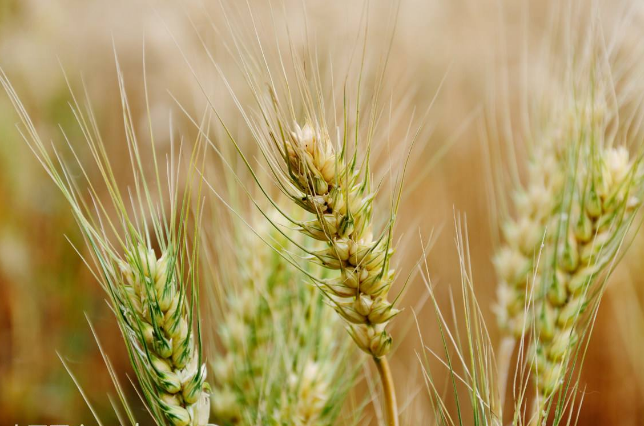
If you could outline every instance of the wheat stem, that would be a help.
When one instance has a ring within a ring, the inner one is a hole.
[[[399,426],[398,416],[398,412],[394,382],[386,355],[379,358],[373,356],[373,359],[379,373],[381,380],[385,402],[384,406],[386,411],[387,425],[390,426]]]

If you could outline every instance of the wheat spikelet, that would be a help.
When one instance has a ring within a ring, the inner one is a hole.
[[[543,34],[544,43],[534,70],[525,69],[531,93],[525,106],[525,123],[516,127],[529,151],[530,159],[525,188],[511,199],[512,218],[502,225],[503,247],[493,259],[499,281],[496,313],[503,337],[498,352],[500,361],[500,396],[505,402],[508,377],[515,382],[512,387],[515,409],[521,409],[529,386],[534,385],[535,400],[533,410],[523,419],[531,424],[544,422],[555,412],[554,425],[562,421],[563,413],[570,409],[579,393],[579,373],[607,278],[641,199],[640,157],[629,158],[629,150],[640,155],[641,125],[640,96],[630,70],[615,53],[620,47],[606,48],[606,37],[610,46],[618,46],[622,43],[620,31],[603,33],[594,19],[574,21],[561,15],[551,23],[554,32]],[[516,181],[521,180],[521,166],[504,171]],[[520,154],[522,147],[514,144],[501,157],[515,158],[515,147]],[[511,375],[513,358],[517,360],[516,374]]]
[[[372,226],[372,213],[375,194],[371,187],[368,154],[362,168],[358,167],[357,148],[349,159],[346,134],[340,149],[334,146],[326,129],[314,120],[307,121],[302,128],[295,122],[292,127],[281,117],[277,99],[273,95],[273,111],[276,115],[281,136],[272,133],[273,148],[261,146],[267,156],[274,155],[272,169],[285,181],[280,183],[290,198],[304,210],[314,214],[315,218],[306,222],[290,220],[298,225],[299,231],[311,238],[326,243],[325,250],[308,251],[308,259],[329,271],[340,271],[339,277],[331,278],[309,275],[324,294],[328,303],[347,324],[347,330],[359,348],[372,356],[383,384],[385,408],[388,424],[394,426],[398,424],[397,405],[393,379],[386,356],[392,346],[392,338],[385,327],[400,311],[387,299],[396,273],[390,267],[390,259],[393,253],[392,230],[396,207],[392,209],[391,220],[379,236],[374,237]]]
[[[304,221],[273,199],[252,168],[237,142],[233,141],[263,193],[282,216],[311,241],[321,241],[326,246],[322,250],[298,242],[293,238],[287,238],[307,254],[305,258],[324,269],[325,274],[305,272],[307,276],[321,291],[325,300],[344,321],[348,332],[357,346],[372,357],[382,380],[387,417],[390,425],[398,425],[398,419],[394,385],[386,356],[392,345],[392,337],[386,329],[392,318],[400,312],[388,298],[396,272],[389,266],[394,251],[392,242],[395,219],[399,205],[404,178],[400,176],[392,178],[391,205],[384,224],[378,233],[374,233],[373,206],[379,186],[373,189],[370,162],[375,122],[370,123],[365,135],[360,135],[360,123],[344,123],[344,134],[338,129],[334,143],[325,122],[325,109],[319,81],[307,82],[299,65],[295,64],[301,96],[305,118],[302,127],[297,122],[292,94],[287,92],[281,99],[275,87],[269,84],[269,96],[260,95],[259,89],[255,88],[263,119],[261,123],[247,122],[268,164],[276,185],[299,209],[300,213],[307,212],[313,215],[313,219]],[[260,208],[266,218],[270,218],[271,212]],[[362,152],[360,141],[363,137],[366,152]],[[283,233],[282,227],[273,222],[274,226]],[[355,131],[355,146],[350,134]],[[330,278],[326,274],[337,274]],[[377,92],[373,101],[377,102]]]

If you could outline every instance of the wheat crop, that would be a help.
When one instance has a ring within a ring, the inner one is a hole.
[[[225,245],[220,242],[236,241],[235,245],[244,248],[230,259],[237,267],[216,279],[225,287],[221,297],[226,303],[213,309],[221,318],[217,333],[222,344],[212,362],[215,379],[213,391],[213,415],[218,424],[293,424],[298,426],[333,424],[340,414],[348,390],[352,387],[357,370],[351,368],[352,349],[333,310],[325,304],[315,287],[306,285],[302,274],[286,265],[278,250],[288,243],[287,239],[274,229],[268,229],[266,221],[254,214],[249,222],[254,224],[252,233],[239,219],[232,219],[231,234],[225,239],[220,231],[213,250],[220,258],[217,264],[223,264]],[[307,261],[302,268],[312,274],[311,265]]]
[[[505,387],[510,378],[512,355],[516,342],[520,343],[517,369],[514,378],[515,413],[528,396],[527,375],[533,380],[536,396],[528,421],[538,425],[553,417],[554,425],[564,421],[564,411],[571,410],[577,395],[578,375],[608,277],[620,259],[620,253],[641,202],[641,177],[638,108],[632,106],[632,94],[626,90],[632,77],[614,52],[606,49],[593,20],[588,23],[576,23],[578,34],[569,35],[562,49],[565,59],[553,54],[546,42],[542,60],[549,64],[553,77],[543,83],[559,88],[537,95],[526,109],[530,125],[523,129],[529,150],[529,162],[524,184],[519,183],[510,201],[511,218],[505,218],[501,225],[504,241],[493,261],[500,281],[498,288],[497,318],[504,337],[499,348],[499,389],[501,400],[505,399]],[[610,36],[612,44],[619,45],[622,34],[618,30]]]
[[[103,183],[90,181],[85,171],[86,164],[76,163],[89,195],[89,201],[71,171],[72,163],[65,163],[59,150],[52,155],[42,141],[34,125],[4,73],[0,80],[20,115],[23,137],[66,199],[81,230],[94,264],[93,273],[105,291],[116,317],[147,406],[157,423],[178,426],[206,426],[210,411],[210,392],[206,377],[206,367],[202,356],[198,308],[198,279],[195,259],[196,241],[191,240],[185,219],[189,213],[189,186],[182,194],[183,200],[179,199],[177,175],[169,174],[168,207],[164,206],[159,172],[155,162],[156,182],[147,177],[141,165],[141,148],[129,117],[129,107],[123,81],[119,74],[125,128],[131,157],[136,193],[129,208],[119,189],[90,105],[76,102],[70,106],[85,138],[86,145],[103,178]],[[99,198],[95,188],[99,184],[104,185],[110,195],[111,206]],[[162,254],[157,255],[152,247],[153,240]],[[72,150],[72,158],[79,162],[79,154]],[[153,195],[153,188],[158,188],[159,192]]]
[[[604,272],[614,267],[615,258],[640,202],[639,195],[641,172],[638,160],[631,160],[626,147],[614,146],[603,138],[606,133],[602,117],[583,109],[575,127],[579,133],[580,126],[586,130],[568,138],[581,142],[577,157],[579,161],[571,187],[570,201],[564,204],[567,215],[560,215],[555,232],[557,236],[552,258],[546,260],[549,266],[538,284],[542,288],[537,289],[538,299],[536,310],[537,341],[535,345],[536,359],[535,363],[536,377],[539,389],[539,407],[542,411],[548,400],[562,385],[567,362],[574,353],[581,334],[579,323],[586,308],[593,305],[593,298],[601,289],[601,281],[605,276]]]
[[[90,89],[104,82],[96,75],[80,94],[73,86],[84,79],[61,76],[70,88],[68,112],[51,148],[39,131],[39,113],[31,117],[3,71],[0,80],[19,119],[18,132],[70,206],[85,246],[69,238],[105,294],[125,362],[112,363],[99,341],[99,349],[119,398],[106,397],[121,425],[151,422],[161,426],[342,425],[421,423],[532,426],[581,424],[584,399],[609,390],[586,387],[581,372],[610,278],[638,231],[644,186],[642,135],[644,85],[639,83],[640,49],[624,43],[638,17],[634,3],[624,0],[616,26],[596,4],[589,10],[579,1],[529,3],[498,6],[500,31],[461,56],[488,56],[492,66],[485,72],[473,66],[449,85],[450,69],[431,70],[450,49],[430,49],[416,36],[417,25],[430,26],[403,2],[385,5],[367,1],[361,7],[283,0],[277,8],[272,3],[190,2],[163,27],[171,34],[158,38],[148,53],[143,42],[143,77],[134,92],[143,94],[132,107],[117,53],[115,62],[122,127],[103,121],[90,101]],[[160,138],[154,122],[163,106],[152,102],[148,92],[149,67],[165,68],[190,89],[165,97],[174,115]],[[430,227],[439,247],[452,233],[442,231],[445,206],[455,222],[456,257],[427,249],[424,226]],[[440,112],[451,111],[469,89],[485,98],[470,101],[476,108],[464,117],[432,116],[442,88],[450,86]],[[491,17],[484,7],[468,1],[469,10],[431,9],[463,17],[461,36],[474,39],[469,25]],[[636,303],[605,321],[628,337],[626,325],[642,311]],[[433,167],[462,134],[483,139],[481,146],[456,145],[448,163]],[[102,424],[92,402],[94,389],[71,376],[93,415]],[[181,63],[157,47],[173,41]],[[424,148],[437,139],[439,156],[428,158]],[[489,210],[460,211],[487,202]],[[636,365],[638,343],[632,343],[632,364]],[[519,38],[504,33],[523,25]],[[405,335],[416,326],[419,340]],[[443,180],[448,168],[458,180]],[[112,157],[118,145],[125,159]],[[189,32],[175,36],[170,26]],[[88,319],[100,314],[89,307]]]

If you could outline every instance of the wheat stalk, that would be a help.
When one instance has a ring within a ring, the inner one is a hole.
[[[559,127],[547,138],[541,139],[530,165],[527,188],[513,197],[518,218],[507,220],[503,227],[505,243],[494,260],[499,278],[499,302],[496,310],[498,322],[505,336],[500,353],[500,397],[504,398],[513,346],[506,344],[527,335],[534,336],[529,361],[535,373],[534,379],[537,386],[536,421],[547,415],[547,405],[552,402],[552,397],[561,387],[570,368],[569,361],[575,357],[582,327],[581,315],[601,291],[596,284],[615,257],[639,203],[634,194],[640,185],[639,161],[630,160],[625,147],[614,147],[608,141],[606,111],[595,102],[580,102],[558,121]],[[527,334],[533,325],[533,334]]]
[[[348,355],[348,345],[337,342],[338,325],[334,312],[322,303],[314,288],[296,289],[301,285],[278,254],[260,241],[248,246],[248,253],[261,260],[258,264],[262,273],[250,275],[255,279],[245,279],[240,287],[229,293],[229,305],[219,330],[224,350],[213,361],[215,376],[213,415],[223,424],[253,424],[258,420],[299,425],[331,424],[339,412],[344,396],[352,381],[342,362]],[[347,381],[339,384],[342,375]],[[316,327],[320,322],[326,327]]]
[[[369,161],[375,121],[370,123],[365,142],[366,154],[359,158],[359,122],[355,122],[355,146],[350,147],[349,123],[345,121],[344,135],[338,129],[337,144],[333,143],[324,122],[323,100],[318,81],[313,89],[305,79],[299,66],[295,65],[306,118],[302,127],[296,122],[292,94],[288,92],[283,110],[275,86],[269,84],[269,96],[262,95],[254,80],[259,76],[248,71],[247,77],[261,111],[262,122],[258,123],[245,116],[253,137],[259,146],[277,186],[301,211],[315,215],[313,220],[303,221],[289,212],[289,208],[277,203],[250,164],[239,144],[226,127],[227,133],[262,192],[276,210],[308,238],[325,243],[325,249],[317,250],[288,237],[282,227],[270,219],[272,212],[261,207],[251,198],[262,213],[291,242],[308,254],[305,258],[329,272],[340,271],[338,276],[331,278],[304,270],[289,256],[284,257],[292,264],[304,272],[322,292],[326,301],[346,323],[348,332],[357,346],[372,357],[379,373],[384,391],[384,408],[390,425],[398,425],[398,415],[394,383],[386,356],[392,345],[392,338],[386,328],[392,318],[400,312],[387,298],[395,277],[395,271],[389,266],[394,251],[392,241],[395,219],[400,202],[403,177],[392,183],[393,190],[389,218],[379,234],[374,234],[372,212],[377,190],[373,188]],[[377,102],[377,92],[372,101]]]
[[[363,58],[355,58],[355,51],[347,51],[347,74],[341,78],[345,85],[335,85],[334,61],[320,63],[317,47],[306,42],[301,48],[290,36],[290,19],[283,20],[289,42],[285,45],[279,44],[278,26],[269,27],[270,37],[263,37],[263,29],[252,19],[254,33],[251,39],[223,9],[223,15],[232,38],[231,52],[239,62],[241,73],[254,99],[256,110],[249,109],[240,98],[243,92],[236,89],[233,80],[239,76],[228,76],[204,44],[216,72],[224,79],[227,88],[268,166],[267,173],[275,186],[302,210],[315,216],[312,220],[304,221],[292,217],[287,207],[276,202],[272,191],[252,164],[244,142],[234,136],[235,131],[228,125],[216,102],[204,91],[209,104],[264,196],[272,203],[270,209],[278,211],[303,234],[326,245],[322,251],[307,247],[290,238],[291,242],[308,254],[307,259],[337,275],[331,278],[303,271],[321,291],[328,303],[346,323],[347,330],[358,347],[373,358],[383,385],[386,416],[390,425],[398,425],[398,411],[393,381],[386,356],[391,349],[393,340],[387,329],[390,322],[400,311],[394,306],[398,296],[390,300],[389,294],[396,275],[390,264],[393,253],[393,229],[401,198],[405,171],[410,159],[405,142],[419,136],[424,123],[414,132],[410,126],[396,137],[395,150],[387,143],[392,129],[382,129],[381,121],[397,122],[408,110],[413,123],[415,114],[404,107],[410,98],[403,90],[392,90],[391,99],[396,99],[403,107],[390,109],[387,115],[380,102],[389,51],[385,50],[380,62],[366,59],[367,25],[359,29],[359,39],[364,39]],[[391,185],[390,204],[376,220],[372,217],[374,200],[381,187]],[[376,159],[383,153],[382,180],[374,180],[370,164],[372,157]],[[272,212],[262,208],[252,200],[268,219]],[[404,163],[396,175],[393,163]],[[301,269],[297,262],[288,256],[291,264]],[[336,95],[343,98],[342,104],[336,103]],[[394,32],[386,31],[387,37],[393,38]],[[354,63],[360,71],[353,73]],[[355,97],[348,94],[355,88]],[[376,138],[382,144],[373,144]]]
[[[530,78],[530,91],[537,88],[528,99],[523,123],[515,127],[523,134],[523,143],[529,147],[529,161],[525,185],[518,184],[510,204],[513,216],[502,224],[503,245],[493,260],[499,280],[496,313],[503,338],[499,348],[500,394],[504,400],[515,344],[519,342],[518,363],[522,364],[514,376],[514,385],[532,378],[537,396],[531,421],[546,421],[551,406],[556,407],[555,424],[559,422],[574,396],[577,385],[573,376],[579,373],[597,310],[611,265],[618,261],[618,250],[634,217],[640,199],[641,181],[639,169],[640,158],[630,159],[627,147],[638,149],[641,124],[640,96],[634,91],[630,65],[624,67],[623,58],[616,53],[623,42],[621,31],[603,33],[595,19],[572,21],[578,5],[569,3],[573,15],[560,14],[550,23],[552,32],[543,34],[544,42],[535,69],[540,73]],[[519,170],[511,170],[515,182],[520,181]],[[561,51],[551,49],[555,45],[561,46]],[[526,67],[526,78],[533,71]],[[527,394],[520,389],[520,399]]]

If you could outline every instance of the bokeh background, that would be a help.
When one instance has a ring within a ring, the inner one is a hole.
[[[329,57],[346,57],[349,44],[368,20],[373,57],[381,57],[391,32],[387,24],[399,9],[385,83],[393,98],[404,98],[407,111],[424,111],[436,96],[427,120],[432,131],[422,132],[421,148],[410,173],[413,186],[404,199],[398,231],[406,245],[399,256],[400,270],[411,269],[421,254],[418,231],[427,236],[434,229],[434,243],[427,262],[438,295],[447,310],[449,291],[460,280],[453,222],[455,210],[466,214],[476,290],[493,339],[497,338],[492,310],[496,285],[491,259],[497,228],[485,161],[489,140],[488,123],[508,120],[527,97],[541,95],[544,88],[521,79],[521,66],[549,73],[536,54],[526,51],[525,41],[539,45],[557,2],[485,0],[403,0],[398,3],[372,0],[371,4],[338,1],[274,2],[251,0],[247,6],[269,26],[271,13],[286,20],[296,29],[306,26],[316,34],[314,43]],[[142,74],[144,44],[150,103],[157,141],[167,144],[171,136],[195,133],[178,111],[174,97],[192,112],[204,111],[203,89],[220,101],[219,110],[243,132],[238,113],[201,46],[201,34],[243,100],[249,96],[227,50],[219,1],[67,0],[0,0],[0,66],[11,79],[43,137],[61,142],[60,124],[83,159],[82,142],[68,104],[71,98],[68,83],[80,96],[85,85],[108,150],[125,187],[128,183],[128,166],[115,67],[115,50],[124,73],[135,121],[147,126]],[[85,316],[89,317],[108,355],[125,383],[130,368],[118,330],[100,288],[69,240],[83,252],[82,240],[67,205],[16,130],[17,117],[4,93],[0,95],[0,424],[95,424],[87,405],[58,357],[64,357],[94,408],[109,425],[117,423],[107,394],[114,395],[112,383]],[[644,242],[635,234],[633,244],[611,279],[600,310],[581,379],[586,392],[580,425],[644,425]],[[415,356],[420,344],[410,309],[427,294],[420,280],[414,281],[402,303],[407,309],[393,331],[399,342],[392,362],[404,406],[405,424],[432,424],[431,411]],[[597,1],[577,10],[596,14],[607,31],[619,28],[625,54],[644,40],[644,8],[631,1]],[[424,340],[430,345],[437,342],[435,320],[430,309],[418,312]],[[230,12],[239,26],[250,25],[243,1]],[[296,46],[306,43],[296,30],[291,35]],[[201,88],[184,60],[184,53],[196,71]],[[521,143],[520,139],[501,133],[496,137]],[[174,127],[167,126],[172,110]]]

